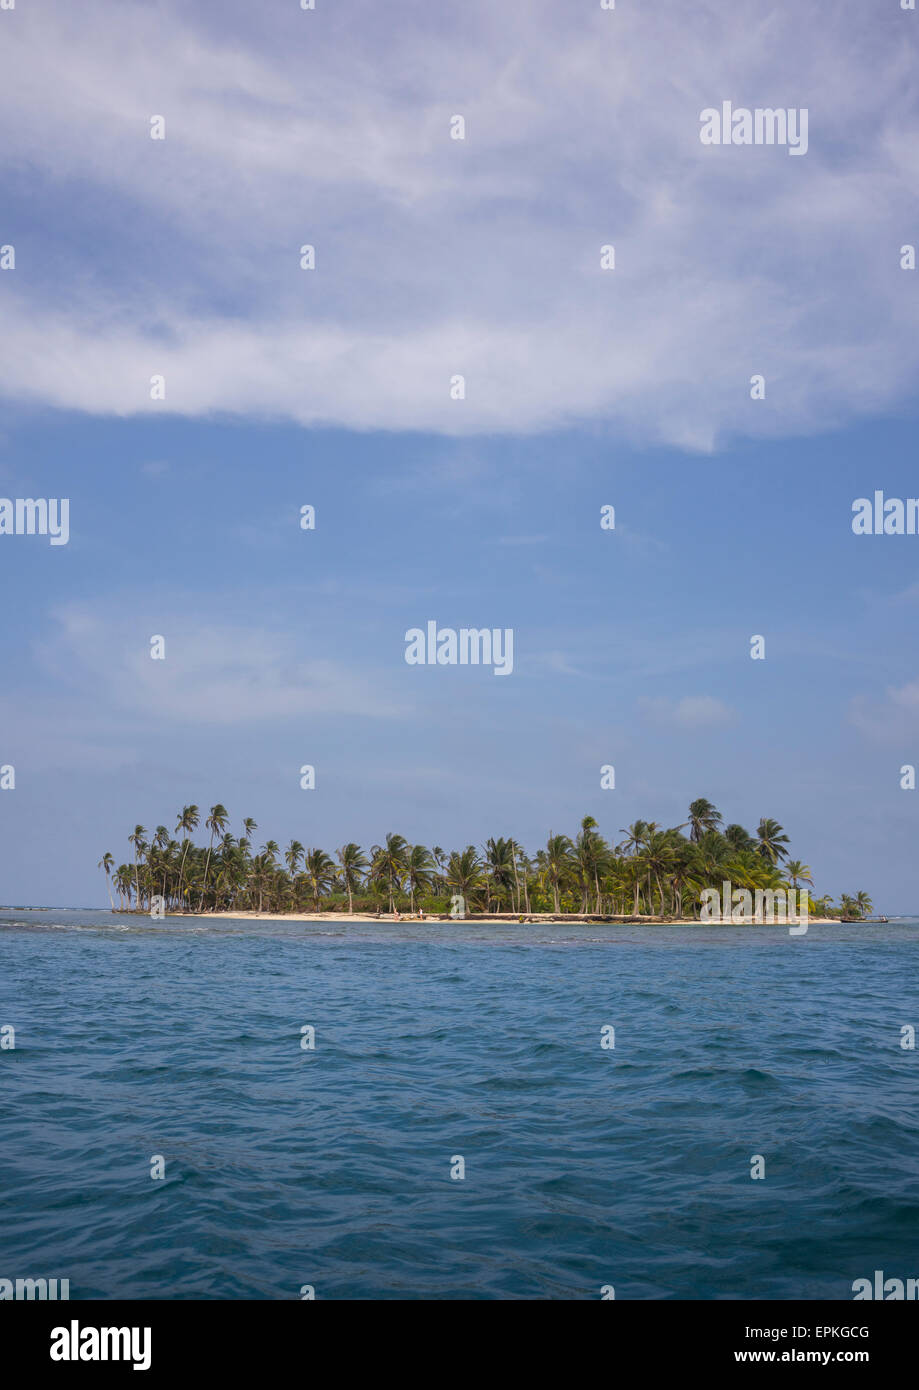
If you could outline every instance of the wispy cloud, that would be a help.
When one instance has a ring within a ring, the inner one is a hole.
[[[637,704],[645,718],[654,723],[680,728],[698,728],[722,726],[736,723],[737,713],[724,702],[716,697],[708,695],[695,695],[673,700],[663,697],[641,697]]]
[[[884,742],[894,742],[907,738],[914,738],[919,730],[919,678],[901,685],[888,687],[882,696],[873,697],[858,694],[851,702],[849,712],[851,722],[862,732],[872,739]]]
[[[386,695],[386,675],[328,659],[304,659],[291,632],[279,632],[238,624],[210,625],[176,613],[118,615],[83,604],[72,604],[55,612],[55,635],[37,645],[45,670],[74,691],[93,692],[96,705],[108,705],[123,718],[126,713],[160,724],[225,726],[272,722],[312,715],[356,715],[386,718],[407,713],[406,703]],[[149,639],[156,635],[165,637],[165,659],[152,659]]]

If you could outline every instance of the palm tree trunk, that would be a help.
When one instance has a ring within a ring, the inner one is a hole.
[[[211,834],[211,840],[208,851],[206,862],[202,893],[199,902],[199,911],[202,910],[203,903],[207,890],[207,880],[210,860],[213,843],[213,831]]]
[[[182,859],[180,868],[179,887],[179,894],[180,902],[182,899],[182,891],[184,875],[184,870],[185,858],[187,854],[188,842],[188,838],[187,834],[184,838],[184,845]]]

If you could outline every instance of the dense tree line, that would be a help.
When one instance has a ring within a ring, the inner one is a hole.
[[[191,838],[202,822],[197,805],[183,806],[172,833],[162,824],[150,835],[141,823],[131,832],[132,860],[117,866],[110,852],[98,864],[105,871],[112,908],[148,911],[157,897],[169,912],[246,911],[280,912],[331,911],[447,912],[454,897],[461,897],[468,911],[528,913],[532,912],[699,916],[701,892],[729,880],[735,888],[774,890],[812,884],[809,866],[788,856],[789,839],[775,819],[762,818],[754,835],[735,823],[722,828],[722,816],[707,799],[692,801],[686,823],[670,829],[642,819],[622,830],[619,844],[604,840],[593,817],[585,816],[575,837],[552,833],[532,857],[514,838],[489,838],[480,850],[472,845],[451,852],[409,843],[393,832],[366,853],[353,841],[330,854],[292,839],[283,853],[273,839],[254,851],[257,824],[249,817],[242,822],[240,837],[233,836],[226,807],[216,803],[204,820],[207,844],[197,846]],[[811,899],[811,913],[859,917],[872,911],[867,894],[843,895],[837,909],[830,898]]]

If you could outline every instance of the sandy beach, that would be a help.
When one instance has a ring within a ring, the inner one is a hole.
[[[426,915],[423,919],[409,914],[327,913],[274,913],[240,910],[182,914],[171,913],[167,916],[243,920],[335,923],[340,922],[355,922],[374,923],[387,922],[447,924],[453,921],[500,925],[523,925],[529,923],[587,924],[602,925],[655,925],[696,926],[713,925],[696,918],[668,918],[656,916],[571,914],[562,917],[551,913],[507,914],[471,914],[455,920],[447,915]],[[836,918],[808,917],[807,925],[828,924],[839,924]],[[795,925],[793,918],[789,924],[778,920],[764,925]]]

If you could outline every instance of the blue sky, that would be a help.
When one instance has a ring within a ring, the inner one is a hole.
[[[4,128],[0,244],[16,245],[16,270],[1,273],[0,494],[70,498],[71,541],[0,537],[3,594],[0,762],[16,765],[16,791],[0,793],[3,902],[103,903],[102,851],[127,859],[133,823],[170,826],[186,801],[256,817],[262,840],[374,844],[389,830],[447,848],[512,833],[532,848],[592,812],[609,838],[638,816],[677,824],[696,795],[752,828],[763,814],[780,820],[823,892],[867,890],[889,912],[916,910],[914,850],[919,794],[899,789],[899,766],[919,762],[918,537],[854,537],[853,498],[919,495],[915,473],[916,273],[899,269],[899,246],[916,240],[916,14],[847,3],[808,17],[795,5],[618,6],[614,13],[542,3],[459,7],[332,5],[224,6],[216,28],[206,7],[23,5],[0,15],[0,116]],[[723,100],[810,109],[810,150],[799,159],[778,148],[702,148],[698,112]],[[432,618],[442,625],[514,628],[515,672],[406,666],[404,632]],[[149,140],[150,115],[166,115],[167,140]],[[299,270],[299,247],[316,245],[316,272]],[[616,271],[599,270],[601,244],[616,244]],[[317,789],[300,791],[299,766],[316,765]],[[452,114],[466,115],[467,141],[449,140]],[[766,636],[766,661],[749,660],[750,635]],[[167,401],[148,398],[154,372],[166,375]],[[452,373],[466,375],[467,399],[449,400]],[[316,531],[299,530],[302,504],[317,507]],[[600,791],[601,764],[616,765],[616,790]],[[766,400],[750,401],[752,373],[766,375]],[[166,661],[148,657],[152,634],[166,636]],[[616,506],[616,531],[598,525],[604,503]]]

